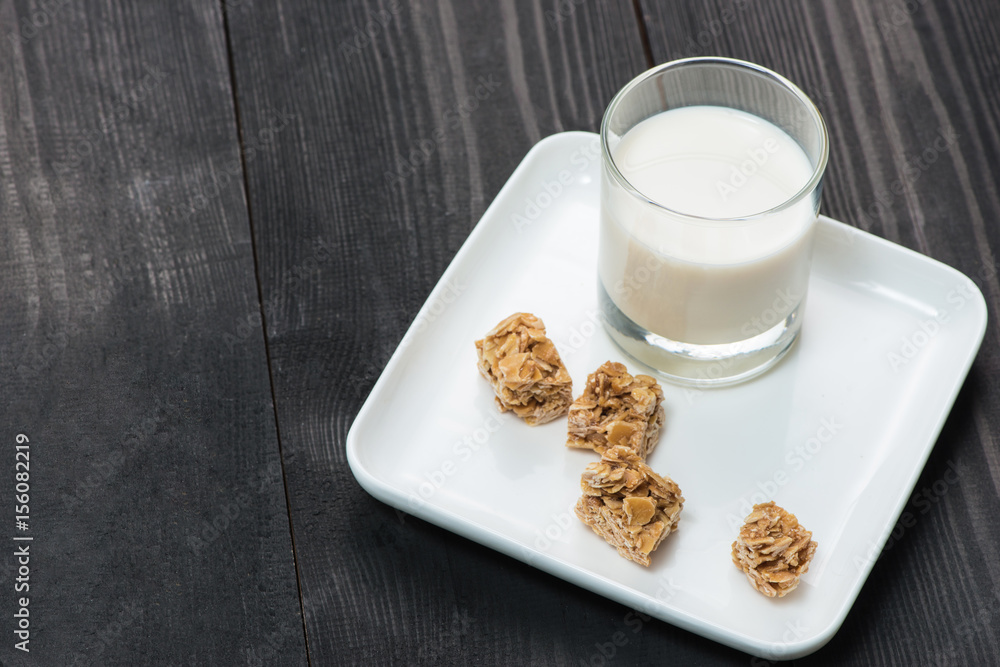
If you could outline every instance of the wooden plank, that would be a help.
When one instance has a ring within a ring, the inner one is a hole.
[[[985,0],[953,4],[859,0],[852,2],[749,2],[714,0],[703,3],[641,3],[655,62],[696,55],[722,55],[758,62],[790,77],[813,97],[826,118],[833,142],[825,186],[823,212],[941,260],[965,272],[981,286],[993,318],[975,366],[906,509],[912,519],[898,524],[890,548],[883,553],[842,631],[817,656],[835,664],[994,664],[1000,662],[1000,562],[993,555],[1000,540],[1000,526],[984,518],[1000,512],[1000,460],[996,448],[998,388],[993,371],[1000,362],[996,317],[1000,303],[995,256],[1000,238],[1000,200],[995,177],[1000,138],[996,110],[1000,89],[992,59],[999,45],[1000,6]]]
[[[243,187],[222,17],[218,3],[18,2],[0,3],[0,317],[0,360],[6,509],[0,659],[4,665],[175,664],[305,664],[306,657]],[[30,438],[30,520],[30,589],[15,596],[14,585],[14,446],[19,432]],[[29,598],[30,654],[13,647],[17,597]]]
[[[542,137],[566,129],[597,130],[606,103],[625,82],[647,67],[630,2],[416,2],[356,1],[341,3],[307,2],[252,3],[229,12],[240,113],[246,132],[255,133],[270,109],[295,114],[291,126],[279,135],[274,149],[247,164],[277,403],[311,655],[315,664],[335,664],[349,654],[397,664],[566,663],[592,630],[607,632],[601,620],[622,616],[614,604],[384,506],[367,495],[354,480],[345,459],[344,439],[361,403],[423,301],[483,211],[529,148]]]

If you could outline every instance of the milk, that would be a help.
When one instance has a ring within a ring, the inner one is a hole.
[[[700,345],[730,344],[762,334],[783,321],[804,299],[807,287],[813,227],[818,208],[818,192],[778,212],[770,211],[791,199],[808,184],[815,168],[800,146],[784,131],[759,117],[730,108],[692,105],[659,113],[633,127],[611,149],[614,162],[627,182],[658,207],[628,192],[608,173],[603,187],[599,271],[604,290],[621,312],[637,325],[666,339]],[[727,220],[757,215],[751,222]]]

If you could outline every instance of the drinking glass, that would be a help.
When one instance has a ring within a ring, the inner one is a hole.
[[[829,148],[826,126],[815,104],[793,83],[764,67],[734,59],[711,57],[673,61],[649,70],[626,85],[609,104],[601,126],[602,168],[599,256],[599,300],[606,330],[624,351],[671,380],[684,385],[725,385],[744,381],[772,367],[789,351],[799,336],[808,287],[814,231]]]

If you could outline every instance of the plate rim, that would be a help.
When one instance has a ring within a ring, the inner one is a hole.
[[[376,407],[379,396],[417,334],[414,327],[422,320],[475,246],[505,203],[509,191],[519,187],[525,173],[550,152],[563,151],[563,143],[574,150],[599,137],[595,132],[569,131],[546,136],[531,148],[505,182],[448,265],[420,308],[353,421],[346,437],[347,462],[355,478],[370,495],[391,506],[585,589],[634,609],[650,610],[647,601],[604,576],[579,567],[547,553],[535,553],[501,532],[469,521],[444,508],[427,503],[416,506],[409,503],[406,492],[373,474],[362,462],[361,432]],[[933,428],[927,431],[927,441],[917,453],[918,464],[902,486],[907,492],[900,495],[889,513],[890,521],[882,527],[877,545],[880,553],[911,495],[943,428],[982,344],[988,324],[988,308],[982,292],[973,280],[959,270],[936,259],[871,233],[820,214],[819,223],[826,233],[836,231],[861,238],[887,252],[900,253],[959,279],[971,289],[974,333],[961,364],[957,365],[946,399],[940,404]],[[817,651],[829,642],[842,626],[875,565],[877,558],[868,561],[857,582],[844,598],[827,626],[805,638],[789,642],[763,641],[734,630],[708,622],[682,610],[660,603],[659,609],[671,618],[655,617],[665,622],[750,654],[781,660],[794,659]]]

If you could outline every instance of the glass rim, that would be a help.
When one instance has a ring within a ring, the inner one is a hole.
[[[825,120],[813,101],[795,84],[785,77],[763,66],[737,59],[718,56],[701,56],[670,61],[651,68],[629,81],[615,96],[608,105],[601,123],[600,136],[603,162],[610,170],[615,179],[631,194],[651,205],[675,216],[702,223],[718,223],[751,222],[772,216],[797,204],[817,188],[824,175],[829,156],[829,137]],[[676,210],[653,200],[630,183],[619,170],[608,145],[608,135],[610,118],[630,92],[651,78],[669,69],[694,65],[708,65],[712,64],[753,71],[779,84],[793,94],[816,121],[820,130],[821,144],[820,156],[807,183],[797,192],[779,204],[766,210],[746,215],[726,218],[701,216]]]

